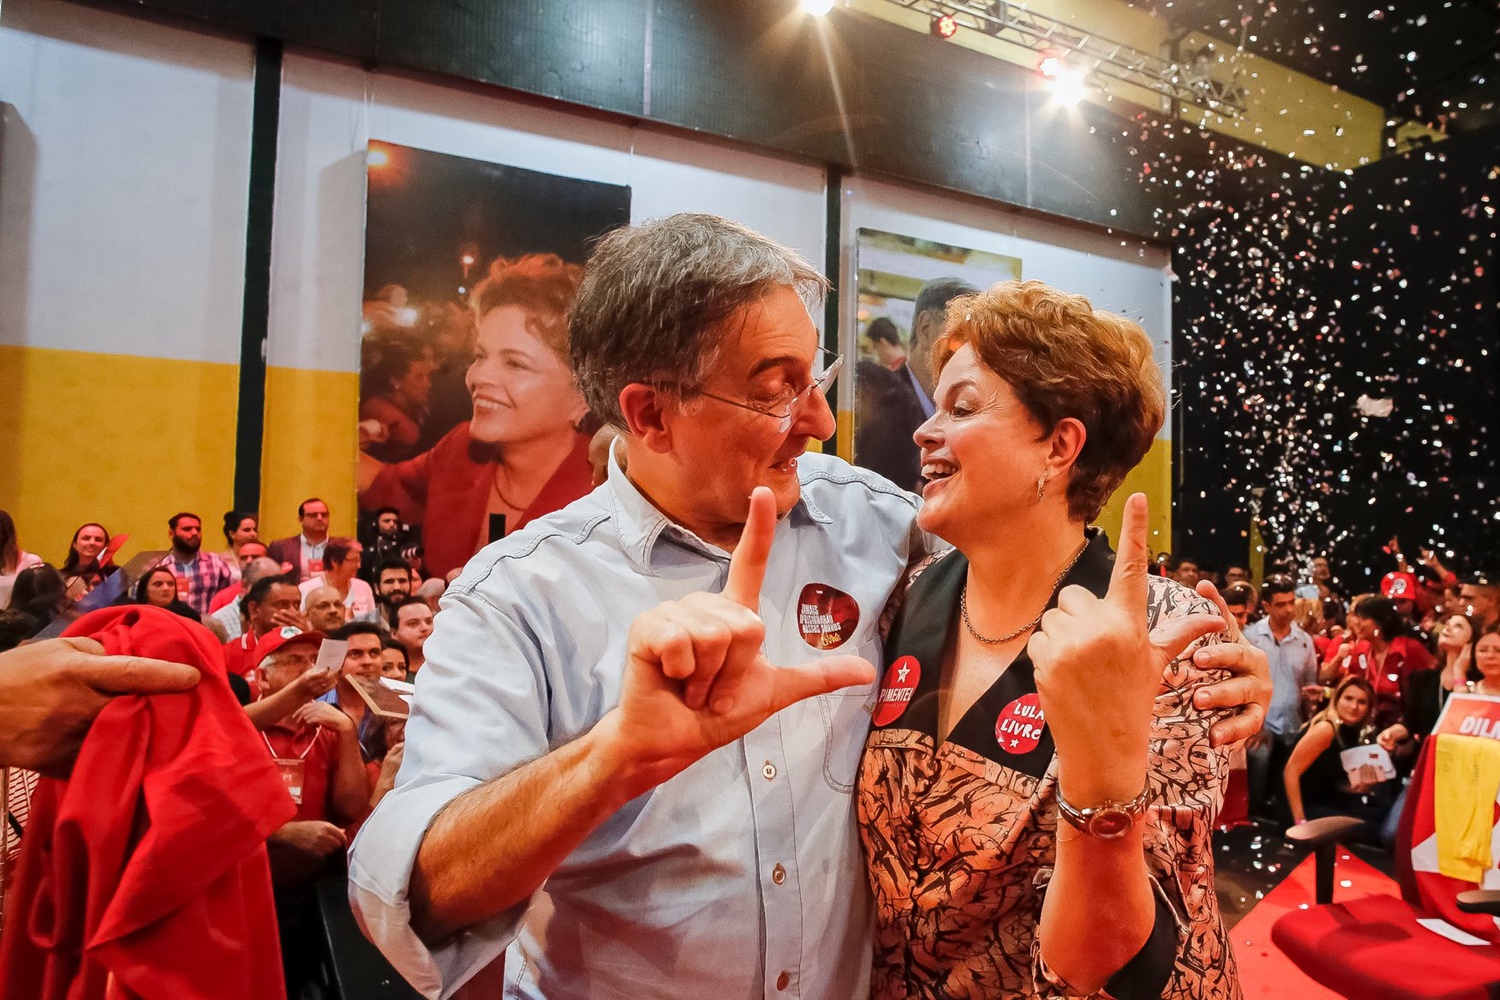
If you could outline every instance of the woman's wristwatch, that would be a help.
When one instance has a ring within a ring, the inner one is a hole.
[[[1066,801],[1059,788],[1056,798],[1059,814],[1073,826],[1088,835],[1099,839],[1108,840],[1118,839],[1128,833],[1145,814],[1151,802],[1149,782],[1136,797],[1126,802],[1108,800],[1097,806],[1079,809]]]

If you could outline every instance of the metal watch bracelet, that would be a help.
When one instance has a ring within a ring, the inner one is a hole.
[[[1059,787],[1056,798],[1059,814],[1071,825],[1092,837],[1107,840],[1117,839],[1127,834],[1145,814],[1151,802],[1149,781],[1137,796],[1125,802],[1107,800],[1099,805],[1080,809],[1067,802]]]

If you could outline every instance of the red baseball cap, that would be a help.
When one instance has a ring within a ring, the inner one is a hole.
[[[282,626],[271,630],[264,634],[257,643],[253,656],[253,665],[258,667],[271,655],[283,647],[297,643],[309,643],[317,646],[326,638],[326,634],[316,630],[303,631],[293,626]]]
[[[1411,572],[1390,572],[1382,578],[1380,586],[1381,594],[1389,600],[1414,600],[1417,593],[1417,582],[1415,577]]]

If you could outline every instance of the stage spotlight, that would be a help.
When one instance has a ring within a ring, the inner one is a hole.
[[[1042,76],[1048,80],[1053,103],[1068,106],[1075,106],[1083,100],[1087,93],[1087,70],[1070,66],[1060,58],[1055,56],[1045,56],[1038,65],[1038,69]]]
[[[800,6],[804,14],[817,17],[826,16],[834,6],[834,0],[800,0]]]
[[[958,30],[958,23],[953,15],[945,13],[932,16],[930,23],[930,34],[946,39],[952,39]]]

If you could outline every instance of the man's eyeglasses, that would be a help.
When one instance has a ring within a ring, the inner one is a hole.
[[[726,404],[774,418],[779,421],[778,433],[784,433],[790,428],[793,417],[799,407],[807,401],[814,392],[824,393],[837,376],[844,362],[844,355],[833,356],[829,362],[830,352],[819,348],[818,359],[824,366],[814,373],[808,385],[798,391],[786,386],[772,399],[754,402],[733,399],[693,387],[691,391]]]

